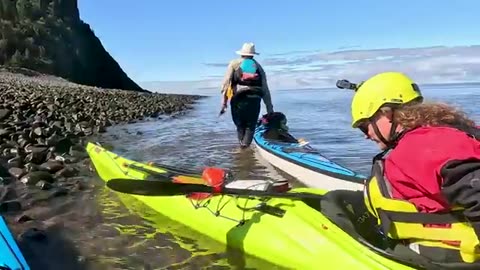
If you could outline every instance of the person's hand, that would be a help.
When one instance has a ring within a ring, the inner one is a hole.
[[[227,104],[223,104],[222,106],[219,114],[221,115],[225,113],[227,108]]]

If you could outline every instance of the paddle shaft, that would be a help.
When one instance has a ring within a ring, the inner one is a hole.
[[[270,191],[248,189],[226,188],[217,188],[205,185],[196,184],[170,183],[177,186],[180,194],[191,193],[195,192],[208,193],[222,195],[230,195],[260,197],[274,197],[285,198],[310,199],[314,198],[317,199],[322,196],[317,194],[309,193],[286,193]]]
[[[324,197],[321,195],[312,193],[288,192],[280,192],[259,190],[215,187],[200,184],[182,183],[178,183],[163,181],[137,180],[132,179],[112,179],[107,182],[107,186],[113,190],[124,193],[148,196],[165,196],[186,195],[192,193],[209,193],[215,195],[232,195],[244,197],[272,197],[296,199],[320,199]]]
[[[174,183],[172,178],[176,176],[191,176],[202,177],[198,174],[190,174],[182,173],[181,168],[170,166],[166,166],[168,169],[177,170],[178,174],[168,171],[164,173],[157,172],[143,167],[130,164],[128,167],[135,170],[147,173],[152,176],[154,180],[115,179],[113,179],[107,182],[108,187],[116,191],[124,193],[134,194],[150,196],[166,196],[183,195],[191,193],[208,193],[222,195],[232,195],[248,197],[273,197],[297,199],[320,199],[324,197],[318,194],[308,193],[298,193],[294,192],[290,193],[286,193],[270,191],[247,189],[225,188],[227,187],[219,188],[200,184],[184,183]],[[158,164],[160,168],[163,165]]]

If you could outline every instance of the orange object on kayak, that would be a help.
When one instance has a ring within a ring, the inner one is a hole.
[[[206,167],[203,171],[202,175],[203,183],[210,186],[215,187],[219,187],[223,185],[226,174],[225,170],[220,168],[212,167]],[[187,197],[194,200],[201,200],[206,199],[212,195],[212,193],[190,193]],[[174,182],[186,183],[190,183],[193,181],[189,181],[188,177],[182,176],[176,176]]]

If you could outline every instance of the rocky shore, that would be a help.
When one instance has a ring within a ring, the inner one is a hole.
[[[169,115],[177,115],[187,111],[202,96],[155,94],[109,89],[103,89],[75,84],[59,78],[34,74],[20,74],[0,69],[0,212],[12,225],[12,229],[21,243],[24,239],[44,239],[49,227],[56,226],[55,214],[49,213],[56,210],[48,210],[50,201],[87,189],[91,189],[88,170],[83,165],[88,159],[84,149],[84,143],[90,136],[105,132],[109,126],[122,123],[129,123],[150,118],[156,119]],[[68,207],[64,203],[56,206],[62,208]]]

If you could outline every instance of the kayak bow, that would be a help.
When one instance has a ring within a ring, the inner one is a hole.
[[[363,186],[364,176],[334,162],[324,156],[318,151],[309,145],[302,142],[290,143],[267,139],[263,136],[267,129],[265,125],[259,124],[256,128],[254,136],[254,140],[257,150],[264,159],[277,168],[296,178],[309,187],[327,190],[337,190],[341,189],[350,190],[363,190]]]
[[[8,226],[4,218],[0,216],[0,269],[11,270],[28,270],[30,269],[22,253],[15,240],[15,239],[10,231]]]

